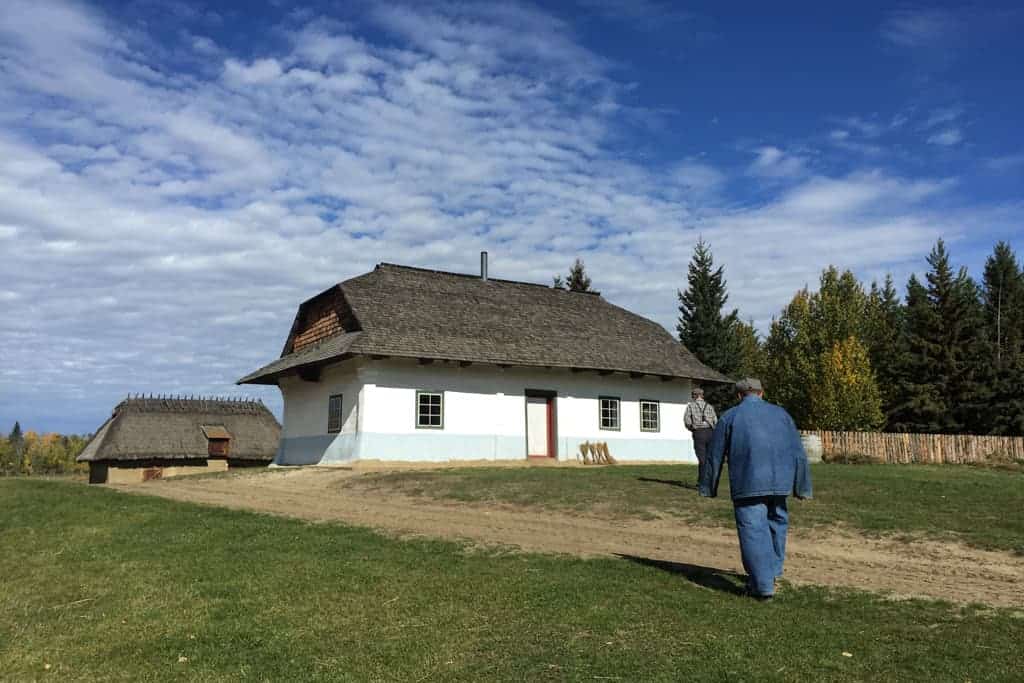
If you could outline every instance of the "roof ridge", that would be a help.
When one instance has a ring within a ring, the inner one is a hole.
[[[482,280],[480,276],[472,273],[464,273],[392,263],[388,262],[380,262],[375,266],[375,270],[379,270],[383,267],[405,270],[409,270],[426,273],[452,276],[476,280]],[[600,292],[596,291],[578,292],[571,290],[556,288],[552,286],[534,282],[488,277],[487,281],[529,286],[548,290],[561,291],[569,293],[577,293],[601,296]]]
[[[224,414],[258,414],[268,410],[261,399],[247,399],[231,397],[215,397],[168,395],[130,395],[117,404],[114,410],[114,414],[126,412],[210,412]]]

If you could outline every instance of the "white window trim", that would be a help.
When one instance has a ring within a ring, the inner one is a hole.
[[[606,431],[621,431],[621,424],[622,420],[621,409],[621,398],[614,396],[598,396],[598,424],[599,430]],[[614,401],[616,406],[615,415],[615,426],[604,426],[603,411],[605,401]]]
[[[424,429],[443,430],[445,422],[445,397],[443,391],[439,391],[417,390],[416,396],[414,420],[416,429]],[[440,396],[440,425],[429,425],[421,424],[420,400],[421,396]]]
[[[660,432],[660,401],[652,399],[639,399],[640,427],[641,432],[654,433]],[[644,427],[644,407],[646,405],[654,405],[654,410],[655,424],[654,428]]]

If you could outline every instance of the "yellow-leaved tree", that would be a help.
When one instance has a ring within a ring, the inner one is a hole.
[[[835,343],[821,354],[809,420],[811,428],[844,431],[876,430],[885,422],[881,408],[881,397],[875,376],[871,366],[868,350],[860,340],[851,335]]]

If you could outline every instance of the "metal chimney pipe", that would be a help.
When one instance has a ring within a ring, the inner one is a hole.
[[[488,281],[488,252],[483,250],[480,254],[480,276],[483,281]]]

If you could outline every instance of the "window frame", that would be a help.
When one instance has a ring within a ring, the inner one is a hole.
[[[445,391],[421,390],[417,390],[414,412],[414,423],[416,429],[424,429],[443,430],[445,422]],[[428,424],[421,424],[420,419],[422,415],[420,409],[422,396],[440,396],[440,424],[436,425]]]
[[[337,394],[330,394],[328,403],[327,434],[334,434],[341,433],[344,426],[344,413],[343,409],[344,405],[343,396],[342,392]],[[338,411],[336,428],[332,429],[332,420],[333,416],[332,405],[335,399],[337,399]]]
[[[654,433],[660,432],[660,400],[641,398],[638,402],[639,407],[640,429],[641,432]],[[654,412],[655,424],[654,428],[644,427],[644,404],[654,405]]]
[[[598,397],[598,426],[600,431],[621,431],[622,418],[621,409],[621,397],[604,395]],[[615,411],[615,426],[604,427],[604,401],[614,401],[616,406]]]

